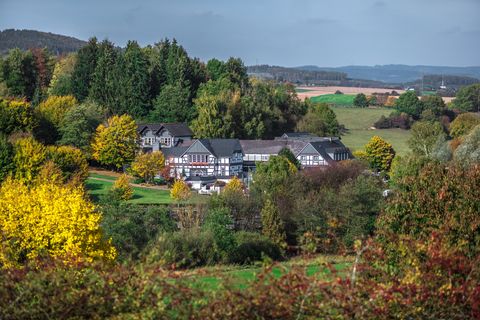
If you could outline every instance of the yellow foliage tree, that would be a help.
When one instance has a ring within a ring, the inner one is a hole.
[[[154,177],[162,171],[165,165],[165,159],[163,153],[159,151],[153,151],[155,152],[141,154],[137,155],[137,156],[131,166],[131,170],[134,175],[143,179],[147,182],[153,182]]]
[[[66,96],[51,96],[46,100],[41,103],[38,108],[39,112],[48,120],[56,126],[58,127],[61,123],[66,113],[77,105],[78,105],[78,101],[71,95]]]
[[[228,182],[224,189],[224,192],[228,192],[237,193],[243,192],[244,186],[243,182],[237,177],[236,176]]]
[[[105,239],[100,228],[101,215],[95,211],[94,205],[86,200],[83,188],[75,188],[47,181],[29,186],[19,181],[7,179],[0,188],[0,266],[8,268],[44,256],[62,259],[66,261],[71,258],[77,258],[89,261],[96,259],[114,260],[117,252],[109,240]]]
[[[387,142],[378,136],[373,136],[370,140],[365,146],[365,154],[371,168],[378,171],[388,172],[390,168],[392,162],[395,156],[395,152],[391,144]]]
[[[46,149],[41,143],[37,142],[34,138],[30,137],[21,138],[14,142],[14,150],[15,154],[13,160],[14,165],[15,169],[15,178],[22,182],[31,182],[35,177],[46,158]]]
[[[72,179],[83,181],[88,177],[88,164],[87,160],[85,156],[80,149],[74,147],[68,146],[48,146],[47,149],[47,158],[53,162],[62,171],[65,182]]]
[[[128,200],[132,198],[133,194],[133,190],[129,183],[129,180],[127,175],[126,174],[122,174],[115,182],[112,187],[112,192],[113,192],[115,196],[122,200]]]
[[[93,138],[92,147],[93,153],[93,157],[103,165],[112,166],[119,169],[125,164],[132,162],[134,160],[137,148],[137,127],[134,120],[128,115],[127,115],[109,117],[106,125],[99,125]]]
[[[191,194],[189,186],[187,185],[185,181],[181,179],[177,179],[174,183],[170,193],[171,198],[178,202],[187,200],[190,196]]]

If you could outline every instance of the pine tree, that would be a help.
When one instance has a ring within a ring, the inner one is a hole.
[[[118,65],[120,91],[119,94],[120,99],[119,102],[118,109],[113,111],[117,114],[127,113],[136,118],[140,118],[148,114],[150,108],[151,108],[149,91],[150,93],[148,67],[148,61],[146,56],[136,41],[129,41],[126,48],[125,52]]]
[[[117,101],[117,81],[115,72],[117,60],[117,53],[112,42],[105,40],[99,45],[98,60],[92,79],[89,96],[102,106],[106,106],[111,113]]]
[[[72,76],[72,90],[77,100],[82,101],[87,98],[90,88],[91,83],[96,67],[98,56],[98,48],[97,39],[94,37],[89,40],[87,45],[83,47],[79,50],[77,55],[77,59]]]

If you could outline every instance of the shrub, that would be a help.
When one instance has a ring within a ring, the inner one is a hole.
[[[152,263],[158,263],[162,265],[174,268],[191,268],[216,264],[222,262],[222,255],[215,249],[215,242],[214,235],[209,231],[202,231],[198,229],[187,229],[171,233],[162,233],[153,244],[147,258],[147,262]]]
[[[112,239],[112,243],[117,250],[120,257],[124,259],[131,258],[137,258],[148,245],[158,237],[159,233],[175,231],[176,227],[174,222],[169,215],[168,209],[164,207],[154,206],[144,206],[120,202],[110,202],[101,205],[100,210],[103,216],[101,225],[104,231],[106,236]]]
[[[465,113],[459,115],[450,125],[450,135],[454,138],[458,138],[468,134],[473,128],[480,124],[480,118],[477,114],[471,113]]]
[[[71,180],[73,178],[83,181],[88,177],[88,164],[87,160],[81,150],[74,147],[68,146],[48,146],[47,149],[47,159],[52,161],[59,167],[62,172],[65,181]]]
[[[357,107],[364,108],[368,107],[368,100],[364,93],[360,93],[356,95],[353,104]]]
[[[256,232],[249,232],[241,231],[236,233],[235,234],[236,249],[232,253],[229,260],[233,263],[240,264],[248,264],[257,261],[261,261],[265,256],[273,260],[280,260],[282,257],[282,249],[266,237]]]
[[[228,209],[224,208],[210,210],[206,216],[202,229],[211,232],[214,238],[215,246],[214,250],[218,251],[218,253],[222,256],[222,260],[228,259],[228,256],[232,254],[236,247],[235,240],[233,233],[233,221],[229,213]]]

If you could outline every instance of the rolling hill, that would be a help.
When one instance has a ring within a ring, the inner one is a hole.
[[[87,43],[86,42],[72,37],[56,34],[32,30],[23,30],[7,29],[0,32],[0,55],[6,54],[10,49],[17,48],[24,50],[27,50],[31,48],[48,48],[53,53],[58,55],[76,51]]]

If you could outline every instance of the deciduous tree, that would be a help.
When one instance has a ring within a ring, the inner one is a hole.
[[[397,111],[405,113],[411,116],[416,119],[419,118],[424,108],[422,101],[420,101],[414,91],[406,91],[405,93],[401,94],[395,102],[395,107]]]
[[[185,181],[181,179],[177,179],[174,183],[170,192],[170,197],[176,201],[179,202],[185,201],[189,198],[191,194],[190,189],[186,182]]]
[[[283,248],[287,247],[286,246],[286,236],[284,228],[283,222],[280,217],[278,209],[269,197],[265,201],[263,208],[261,212],[262,228],[262,233],[267,237],[274,243],[278,245]]]
[[[445,140],[445,135],[442,127],[439,122],[425,121],[418,121],[411,127],[411,135],[408,141],[408,143],[413,152],[419,155],[430,157],[435,146],[439,140]]]
[[[137,155],[134,161],[131,166],[131,170],[134,175],[141,178],[147,182],[152,183],[155,176],[160,174],[163,169],[165,165],[165,159],[163,153],[160,151],[155,151],[150,153],[145,153]]]
[[[374,136],[365,146],[365,153],[371,168],[378,171],[388,172],[391,164],[395,156],[395,152],[391,144],[388,143],[378,136]]]
[[[115,167],[116,169],[120,169],[124,165],[133,161],[138,147],[137,142],[137,127],[134,120],[127,115],[109,117],[106,125],[99,125],[93,138],[92,147],[93,153],[93,157],[103,165]]]

